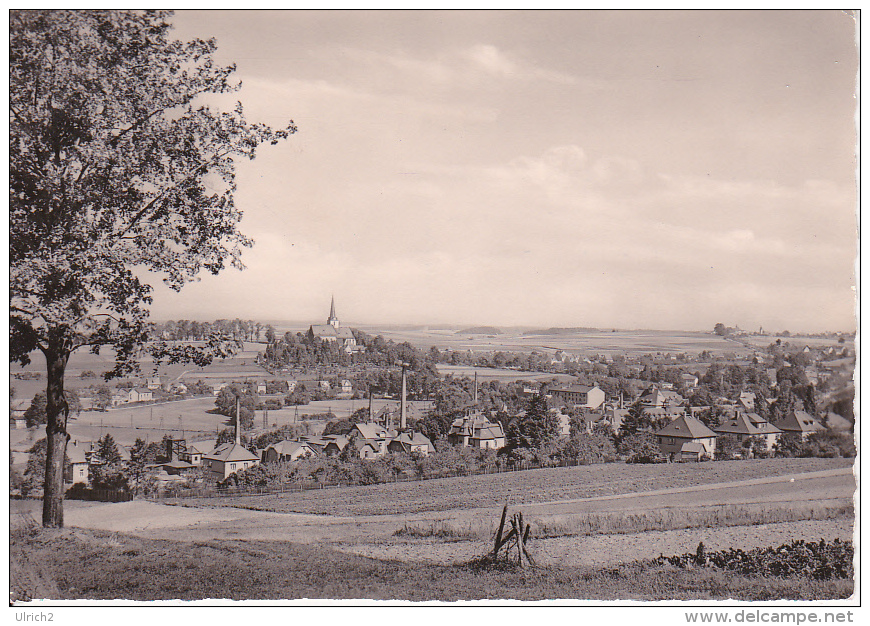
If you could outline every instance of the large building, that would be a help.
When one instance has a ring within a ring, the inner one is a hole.
[[[356,341],[354,336],[349,328],[342,328],[335,311],[334,296],[331,302],[330,313],[326,324],[311,325],[308,332],[309,339],[319,338],[323,341],[336,342],[348,352],[353,351],[356,346]]]
[[[580,406],[591,409],[598,409],[605,401],[605,392],[596,386],[592,387],[583,385],[552,386],[548,391],[552,396],[560,398],[569,405]]]

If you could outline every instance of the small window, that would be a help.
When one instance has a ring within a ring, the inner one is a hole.
[[[237,469],[236,468],[236,464],[235,463],[231,463],[230,465],[230,469],[233,470]]]

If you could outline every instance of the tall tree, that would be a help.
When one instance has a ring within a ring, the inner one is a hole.
[[[520,448],[538,448],[547,444],[558,438],[560,429],[558,418],[549,411],[546,399],[542,394],[531,396],[524,416],[517,417],[508,426],[506,434],[507,447],[511,449]]]
[[[47,405],[45,393],[38,392],[34,396],[29,407],[25,412],[24,415],[28,428],[46,423],[47,417],[46,409]]]
[[[102,461],[107,464],[113,464],[121,461],[121,457],[117,445],[110,433],[106,433],[103,437],[98,440],[97,445],[97,454]]]
[[[26,364],[37,349],[45,356],[47,372],[47,443],[43,526],[62,527],[63,466],[69,408],[64,398],[64,374],[71,353],[80,347],[112,346],[117,357],[112,376],[134,371],[139,349],[148,336],[147,318],[152,288],[144,279],[146,269],[177,290],[204,269],[216,274],[228,264],[241,268],[241,250],[253,243],[237,230],[242,213],[234,206],[235,162],[253,158],[260,143],[276,143],[296,131],[292,123],[280,131],[246,121],[240,104],[230,113],[218,113],[205,104],[210,94],[232,93],[240,86],[231,82],[234,66],[222,67],[214,62],[215,40],[174,41],[169,37],[171,13],[159,11],[12,11],[10,15],[10,360]],[[209,354],[224,354],[219,341],[213,340],[209,350],[155,344],[151,352],[173,361],[209,362]]]

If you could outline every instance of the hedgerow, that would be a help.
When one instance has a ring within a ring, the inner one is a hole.
[[[777,547],[756,548],[748,551],[732,548],[727,550],[707,552],[703,543],[699,543],[696,552],[670,557],[661,556],[653,562],[657,564],[669,564],[680,568],[699,567],[710,567],[737,572],[743,575],[781,578],[802,577],[818,580],[843,579],[852,579],[854,575],[854,549],[851,541],[841,541],[837,539],[827,543],[823,539],[818,542],[806,542],[800,539]]]

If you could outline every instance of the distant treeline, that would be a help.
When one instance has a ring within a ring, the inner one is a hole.
[[[479,326],[477,327],[472,327],[457,331],[456,335],[457,334],[480,334],[493,335],[502,334],[501,330],[495,327],[487,326]]]

